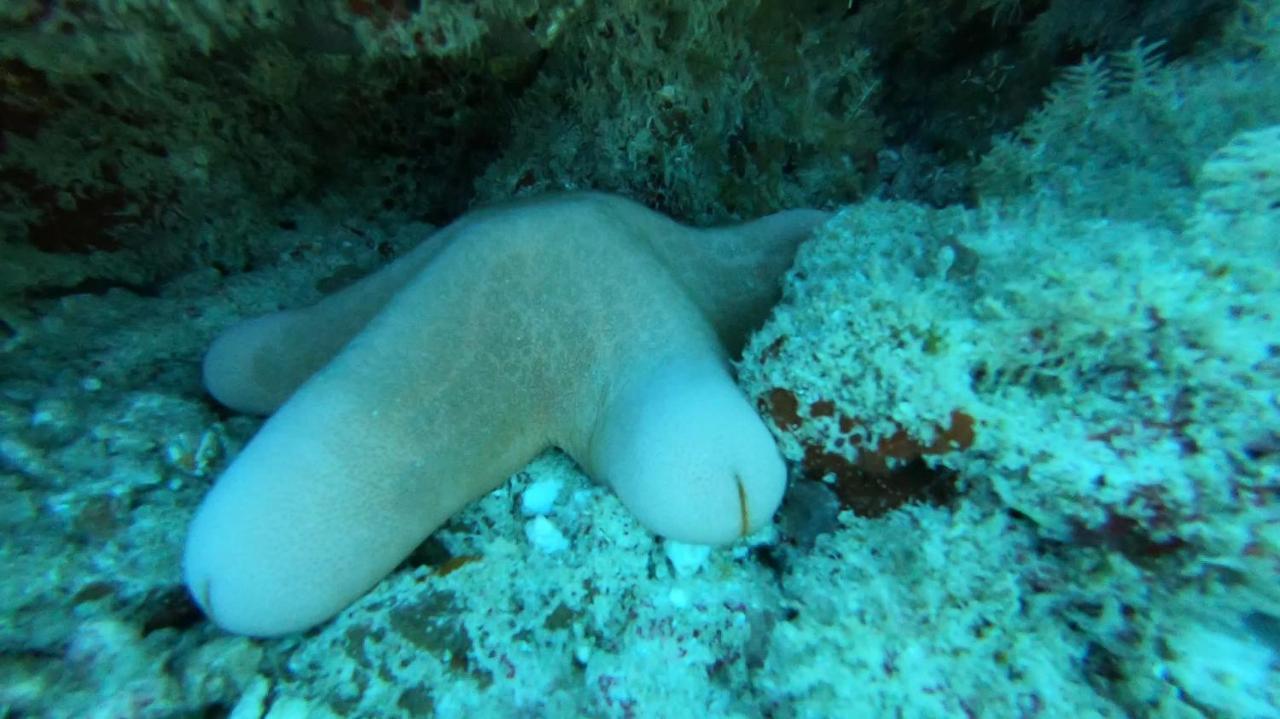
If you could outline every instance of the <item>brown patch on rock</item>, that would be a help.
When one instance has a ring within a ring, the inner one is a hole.
[[[468,564],[482,559],[482,555],[458,555],[450,558],[446,560],[435,569],[435,574],[441,577],[445,576]]]
[[[936,428],[934,440],[926,446],[901,428],[889,437],[881,440],[874,451],[862,451],[858,457],[858,467],[868,473],[883,476],[890,473],[890,462],[908,463],[926,456],[941,454],[949,451],[969,449],[975,438],[974,419],[966,413],[956,410],[951,413],[949,425],[945,428]]]
[[[1121,553],[1135,562],[1157,559],[1175,553],[1187,546],[1186,541],[1176,535],[1161,539],[1154,538],[1147,527],[1143,527],[1139,520],[1116,513],[1109,508],[1106,518],[1101,525],[1094,527],[1076,524],[1072,538],[1075,543],[1085,546],[1101,546]]]
[[[92,543],[102,543],[112,539],[121,528],[125,526],[125,521],[129,508],[124,498],[99,495],[88,498],[72,520],[73,535],[82,541]]]
[[[835,403],[830,400],[819,400],[810,404],[809,413],[811,417],[829,417],[835,415]]]
[[[761,411],[769,414],[779,429],[785,431],[797,429],[803,424],[799,413],[799,402],[792,392],[784,388],[772,388],[759,401]]]
[[[830,474],[836,479],[833,488],[841,505],[864,517],[879,517],[910,502],[924,502],[940,505],[948,502],[955,496],[955,475],[952,471],[931,469],[920,458],[883,474],[876,474],[865,471],[856,463],[837,453],[826,452],[816,446],[807,446],[803,462],[805,473],[814,480]]]
[[[843,505],[861,516],[877,517],[912,501],[944,504],[954,497],[956,474],[950,470],[929,468],[923,457],[971,447],[975,438],[974,419],[966,413],[958,410],[951,413],[949,426],[937,430],[934,440],[926,445],[902,429],[879,442],[874,450],[857,451],[858,437],[850,438],[856,458],[851,458],[841,453],[826,451],[822,446],[806,445],[802,464],[805,474],[812,479],[819,480],[828,475],[835,477],[834,490]],[[839,421],[841,432],[847,434],[857,426],[857,421],[841,415]]]

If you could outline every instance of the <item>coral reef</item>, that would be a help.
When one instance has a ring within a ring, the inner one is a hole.
[[[1077,659],[1095,687],[1130,712],[1170,711],[1181,702],[1234,716],[1273,715],[1274,618],[1280,615],[1275,579],[1280,571],[1280,459],[1274,449],[1280,414],[1274,388],[1280,385],[1277,255],[1280,144],[1270,87],[1254,94],[1255,81],[1275,74],[1275,65],[1222,62],[1166,67],[1138,46],[1111,61],[1126,69],[1115,87],[1100,60],[1086,61],[1071,72],[1014,139],[1001,141],[981,165],[990,183],[1020,172],[1025,185],[1005,184],[979,208],[932,210],[915,204],[872,202],[846,208],[800,251],[782,304],[745,350],[739,376],[772,422],[800,479],[828,483],[844,506],[867,518],[914,500],[952,506],[960,517],[976,502],[1027,522],[1061,565],[1092,567],[1078,585],[1053,590],[1072,599],[1059,610],[1072,616],[1074,601],[1097,606],[1104,585],[1114,594],[1077,626],[1091,654]],[[1201,96],[1211,108],[1140,160],[1133,155],[1143,134],[1176,103]],[[787,689],[804,703],[838,690],[818,680]],[[809,637],[827,634],[814,627],[793,637],[798,655],[821,651]],[[934,710],[983,714],[989,707],[966,700]],[[1152,682],[1148,666],[1159,646],[1170,647]],[[912,621],[891,617],[872,623],[911,626]],[[831,661],[848,667],[862,660],[843,655]],[[948,702],[964,693],[948,681]]]
[[[3,322],[23,321],[14,297],[125,287],[144,293],[194,266],[238,270],[272,261],[281,249],[262,240],[309,202],[342,204],[351,215],[443,221],[459,214],[472,202],[549,189],[590,188],[620,191],[652,207],[695,222],[763,214],[779,207],[850,200],[888,184],[897,198],[946,203],[964,198],[969,166],[992,134],[1015,126],[1065,59],[1122,48],[1144,35],[1180,57],[1231,17],[1224,2],[1185,0],[1176,12],[1105,1],[1083,15],[1069,2],[861,2],[845,7],[818,2],[664,2],[332,0],[180,3],[22,0],[0,8],[0,297]]]

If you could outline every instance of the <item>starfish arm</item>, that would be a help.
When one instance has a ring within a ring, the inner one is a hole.
[[[437,256],[455,232],[442,231],[431,236],[394,262],[307,307],[282,311],[238,323],[220,335],[206,354],[203,366],[203,377],[206,388],[221,403],[239,411],[254,414],[268,414],[280,407],[291,394],[330,360],[378,313],[394,294],[415,277]]]
[[[831,213],[809,209],[795,209],[778,212],[741,224],[697,230],[684,228],[674,231],[648,233],[654,252],[695,301],[715,328],[728,352],[735,356],[741,349],[751,332],[761,325],[781,295],[783,277],[791,265],[800,244],[810,236],[816,227],[831,217]]]
[[[217,482],[192,521],[184,562],[185,579],[197,601],[217,624],[234,632],[267,637],[304,629],[335,614],[391,571],[427,535],[466,504],[494,488],[537,453],[544,443],[519,419],[522,399],[513,387],[491,380],[481,312],[468,288],[468,258],[463,254],[436,263],[406,288],[337,357],[301,387],[263,427]]]
[[[657,534],[686,543],[724,544],[748,535],[768,522],[781,502],[786,482],[786,468],[770,433],[735,383],[719,353],[686,351],[648,365],[639,364],[618,385],[597,421],[586,456],[580,461],[594,477],[611,487],[640,523]]]

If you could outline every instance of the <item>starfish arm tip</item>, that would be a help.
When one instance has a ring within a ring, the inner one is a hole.
[[[593,450],[597,473],[610,485],[639,521],[655,533],[674,540],[697,544],[723,544],[735,541],[767,524],[781,502],[786,482],[786,470],[775,443],[762,421],[725,370],[686,374],[679,368],[667,367],[622,398],[627,405],[616,408],[606,420],[614,426],[605,428]]]

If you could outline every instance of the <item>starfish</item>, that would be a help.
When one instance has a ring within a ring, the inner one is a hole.
[[[331,618],[388,574],[425,538],[461,508],[499,486],[549,445],[564,450],[591,476],[609,486],[642,524],[658,535],[689,543],[729,543],[769,522],[785,489],[786,470],[772,436],[733,380],[729,358],[771,309],[798,245],[828,214],[814,210],[789,210],[729,228],[692,229],[619,196],[577,193],[508,204],[466,214],[390,265],[308,308],[281,312],[235,325],[215,341],[204,360],[205,385],[216,399],[238,411],[273,414],[213,486],[192,521],[184,557],[185,582],[204,612],[227,631],[269,637],[302,630]]]

